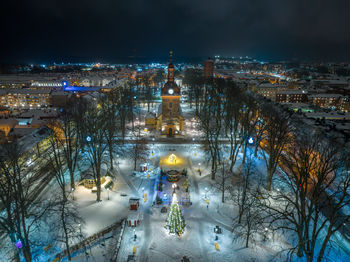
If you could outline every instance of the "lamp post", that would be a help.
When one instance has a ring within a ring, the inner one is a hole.
[[[107,187],[108,199],[109,201],[109,193],[110,189],[108,188]]]
[[[174,194],[176,189],[176,185],[175,182],[172,186],[173,190],[173,194]]]
[[[80,236],[82,236],[81,224],[80,223],[78,224],[79,228]]]
[[[76,189],[72,188],[71,191],[72,189],[72,200],[76,200],[74,198],[74,190]]]

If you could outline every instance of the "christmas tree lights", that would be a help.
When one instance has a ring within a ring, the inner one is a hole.
[[[174,193],[173,196],[172,202],[168,218],[166,227],[169,231],[169,234],[175,234],[179,236],[181,236],[184,232],[185,225],[185,221],[182,215],[181,210],[178,203],[176,193]]]

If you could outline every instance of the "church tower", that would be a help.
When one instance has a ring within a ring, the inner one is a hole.
[[[175,82],[175,78],[174,75],[175,71],[174,66],[172,62],[172,57],[173,53],[170,50],[170,62],[168,66],[168,74],[167,81],[161,90],[162,106],[162,124],[161,128],[162,134],[166,135],[171,136],[178,134],[183,130],[183,119],[180,113],[180,98],[181,96],[180,89]]]

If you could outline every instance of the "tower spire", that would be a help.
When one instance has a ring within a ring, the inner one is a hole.
[[[170,60],[170,64],[172,64],[172,60],[173,52],[171,49],[169,53]]]
[[[168,82],[174,82],[174,67],[172,63],[172,60],[173,52],[171,49],[169,53],[170,60],[168,68]]]

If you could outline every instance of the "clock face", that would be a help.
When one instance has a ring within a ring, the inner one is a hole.
[[[173,89],[169,89],[168,92],[169,94],[173,94],[174,92],[174,90]]]

